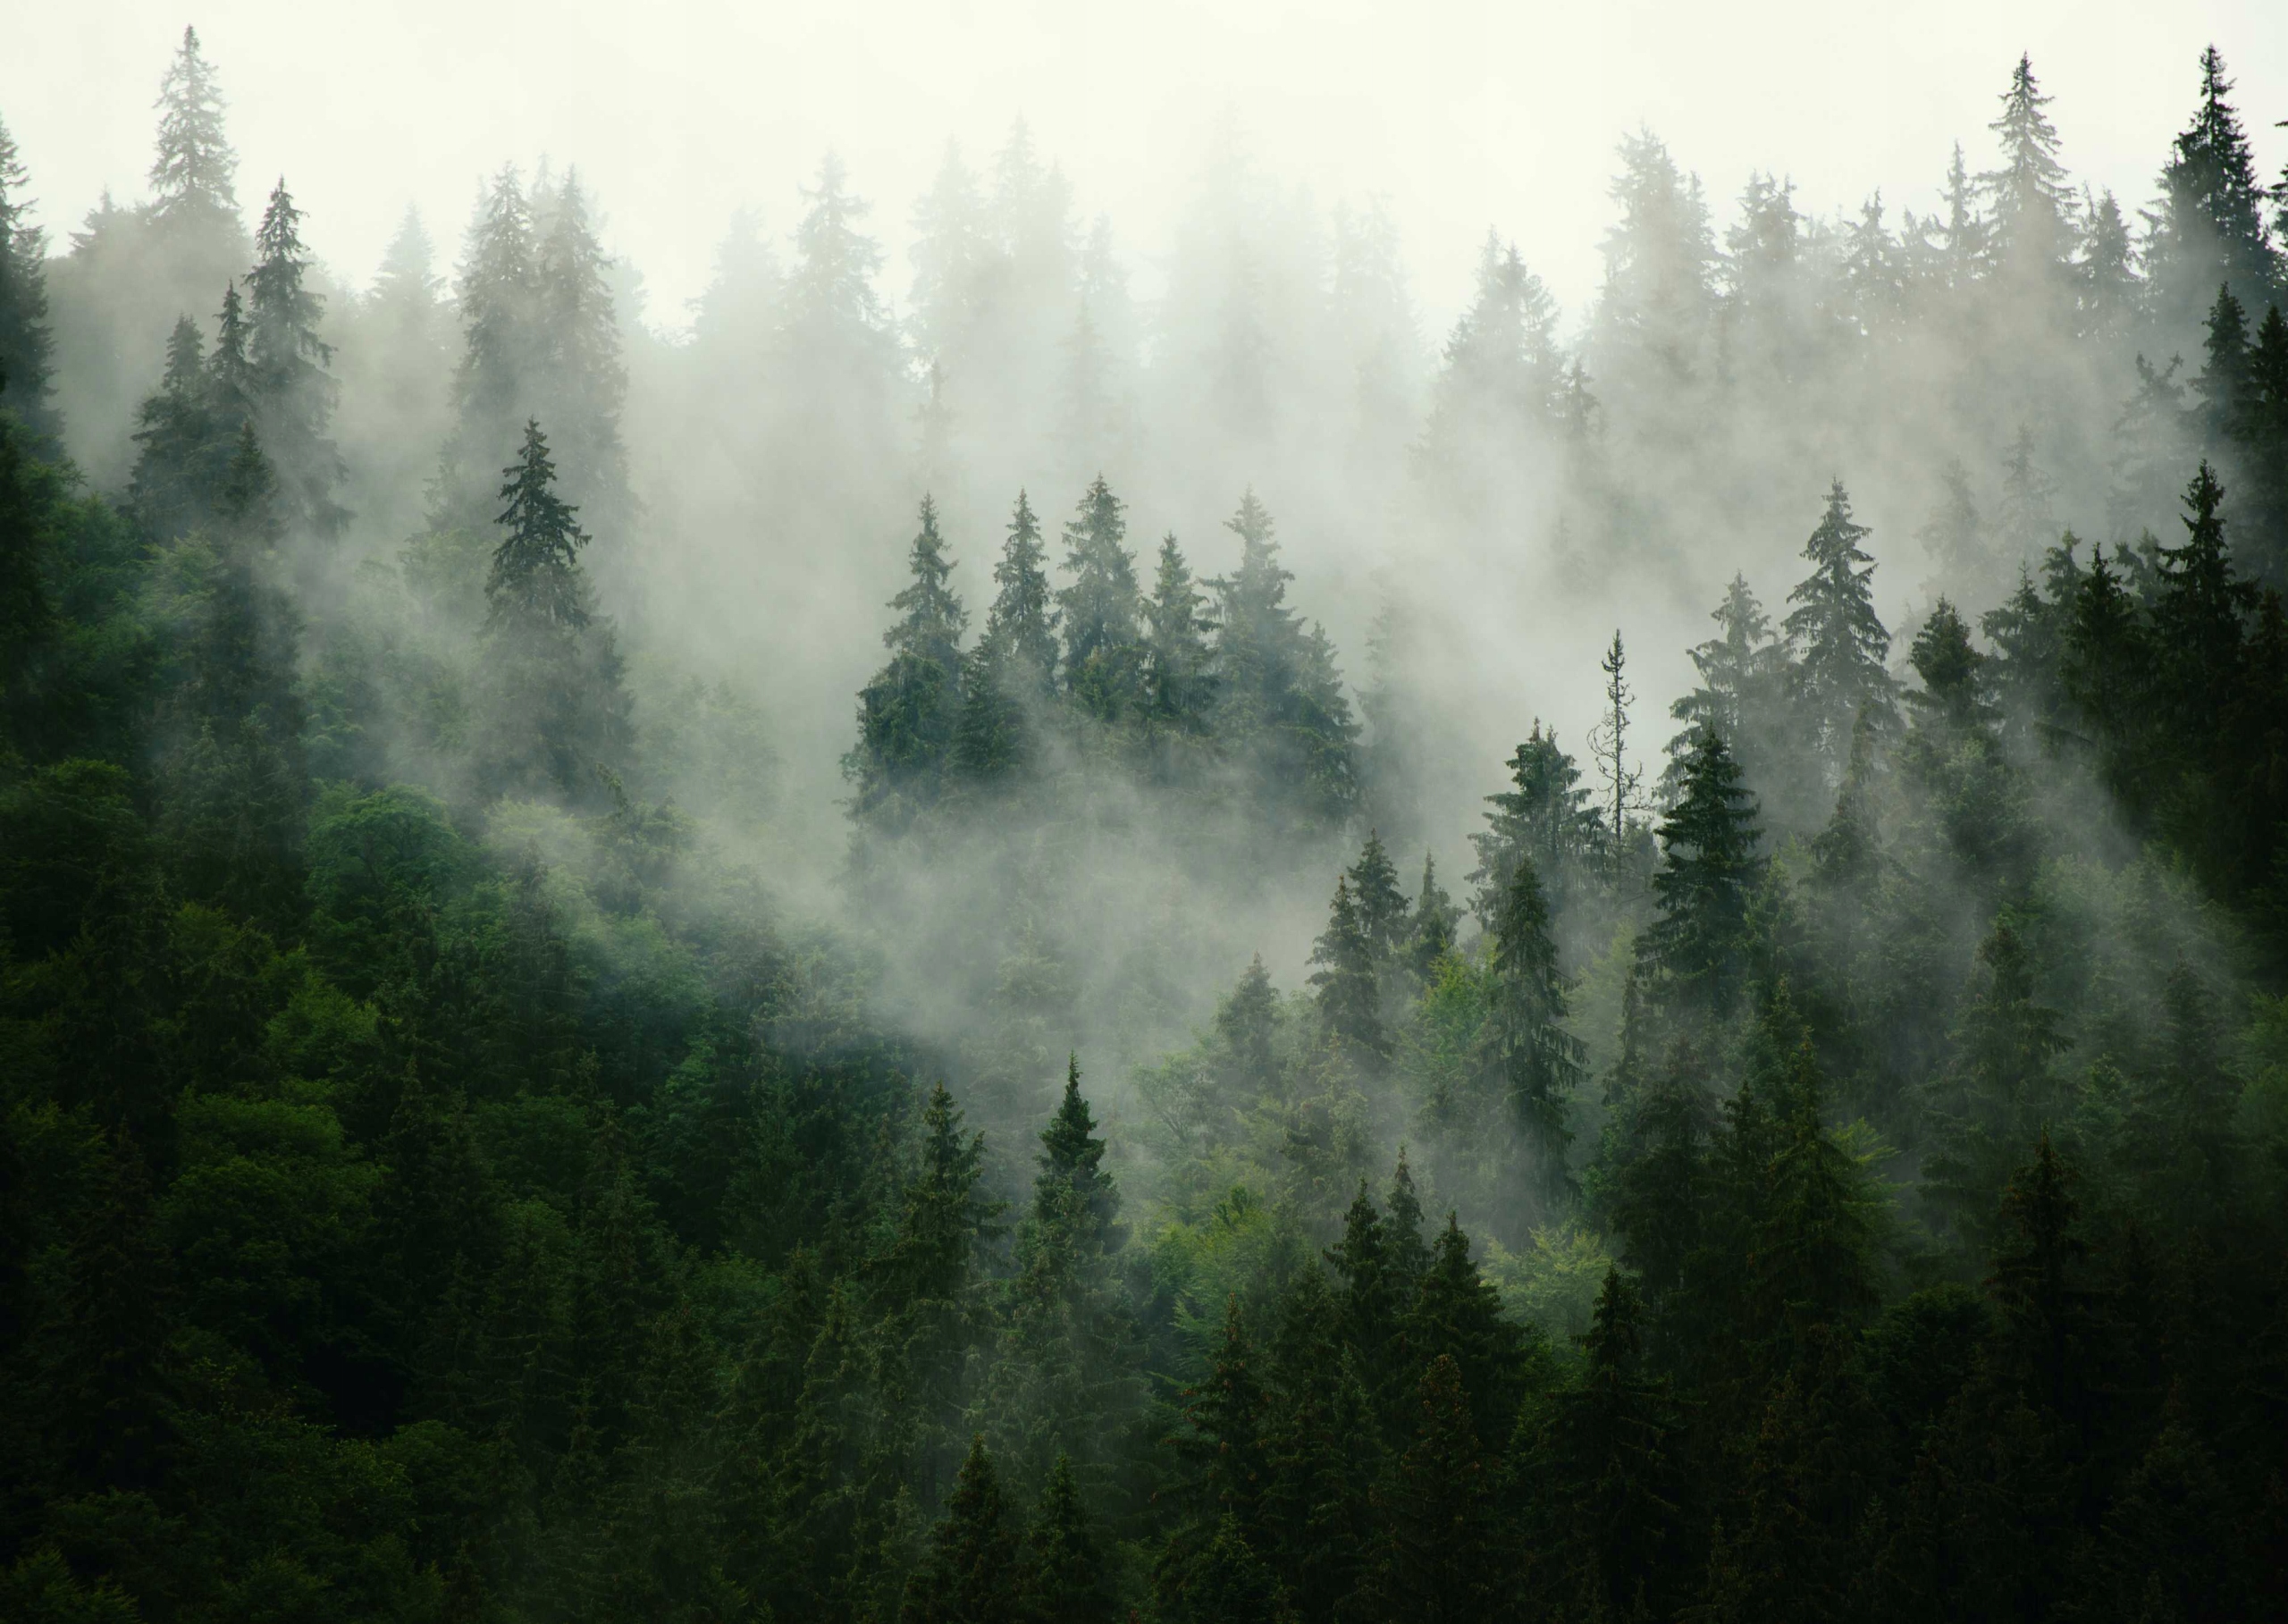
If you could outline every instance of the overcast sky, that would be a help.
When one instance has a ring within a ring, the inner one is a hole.
[[[773,233],[791,224],[800,184],[830,144],[843,154],[889,254],[886,290],[904,296],[908,209],[952,136],[981,160],[1021,114],[1073,181],[1084,215],[1106,211],[1144,274],[1196,170],[1204,130],[1228,109],[1266,169],[1327,201],[1384,194],[1397,217],[1430,332],[1442,331],[1466,295],[1477,241],[1489,223],[1513,238],[1572,312],[1594,292],[1615,139],[1643,123],[1704,178],[1722,219],[1751,168],[1791,172],[1809,212],[1852,206],[1879,184],[1891,207],[1929,208],[1956,138],[1982,164],[1997,97],[2019,51],[2031,51],[2074,173],[2139,204],[2195,98],[2197,53],[2212,39],[2224,50],[2268,179],[2287,156],[2288,0],[1916,0],[1914,4],[1577,3],[1159,0],[1155,4],[604,4],[598,0],[400,0],[361,9],[275,0],[214,0],[195,11],[133,0],[13,8],[0,59],[0,110],[31,170],[40,220],[60,240],[109,185],[123,201],[143,196],[156,85],[184,22],[195,23],[223,80],[248,218],[282,171],[308,215],[308,240],[341,277],[362,285],[407,203],[417,204],[449,257],[457,248],[480,174],[543,155],[579,166],[607,211],[610,243],[644,272],[654,324],[680,326],[731,211],[756,207]]]

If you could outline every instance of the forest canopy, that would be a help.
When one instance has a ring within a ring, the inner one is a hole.
[[[51,241],[0,121],[0,1616],[30,1621],[743,1620],[998,1624],[2282,1617],[2288,1578],[2288,177],[2263,174],[2220,52],[2181,65],[2187,111],[2144,199],[2079,186],[2032,61],[2000,64],[1991,125],[1953,150],[1939,211],[1811,215],[1767,172],[1721,205],[1650,130],[1619,139],[1600,291],[1569,323],[1508,238],[1489,232],[1468,308],[1426,344],[1385,213],[1312,216],[1233,150],[1213,165],[1157,296],[1022,123],[981,166],[949,148],[898,281],[843,163],[825,157],[784,240],[737,221],[684,340],[649,328],[578,170],[506,164],[484,181],[450,273],[415,215],[363,287],[323,265],[287,178],[242,201],[223,70],[187,29],[162,82],[148,192]]]

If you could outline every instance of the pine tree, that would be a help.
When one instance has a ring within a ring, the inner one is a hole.
[[[1378,967],[1391,963],[1407,942],[1409,900],[1398,888],[1396,872],[1380,840],[1378,831],[1372,829],[1357,862],[1347,872],[1360,928],[1365,934]]]
[[[1569,1104],[1583,1076],[1584,1047],[1561,1026],[1569,1008],[1566,979],[1559,967],[1547,902],[1534,863],[1520,860],[1492,922],[1493,945],[1485,1031],[1490,1063],[1519,1125],[1542,1158],[1541,1177],[1552,1191],[1564,1185],[1564,1154],[1570,1141]]]
[[[883,635],[891,658],[860,694],[859,739],[844,762],[844,770],[857,790],[853,810],[883,828],[896,829],[933,795],[966,719],[965,764],[980,777],[1005,769],[1014,758],[997,710],[988,719],[965,715],[961,686],[965,667],[958,644],[966,625],[966,611],[947,584],[953,565],[945,556],[934,502],[925,495],[920,508],[920,526],[909,550],[910,583],[889,602],[901,617]]]
[[[506,505],[494,521],[507,532],[494,550],[485,588],[489,626],[544,628],[551,632],[578,631],[587,627],[592,618],[591,596],[578,565],[578,552],[589,539],[575,520],[577,509],[556,494],[556,467],[537,419],[528,420],[519,460],[502,470],[505,481],[499,496]]]
[[[1432,979],[1438,961],[1455,949],[1460,911],[1435,879],[1434,855],[1426,852],[1424,871],[1412,917],[1407,927],[1407,958],[1416,976],[1426,983]]]
[[[479,757],[489,785],[503,792],[545,790],[582,801],[599,793],[598,771],[625,760],[628,719],[614,628],[594,614],[593,593],[577,557],[588,539],[576,522],[576,509],[556,493],[556,467],[538,421],[528,419],[518,459],[504,469],[497,524],[505,533],[494,550],[486,584],[487,693],[484,743]]]
[[[1345,1214],[1341,1237],[1322,1254],[1340,1283],[1333,1325],[1378,1417],[1395,1420],[1410,1386],[1413,1374],[1406,1364],[1403,1338],[1409,1296],[1393,1273],[1389,1228],[1361,1181]]]
[[[327,536],[337,533],[346,515],[331,497],[343,475],[340,457],[326,433],[340,388],[328,372],[333,351],[317,334],[323,301],[304,286],[308,257],[298,233],[301,217],[282,178],[268,200],[257,237],[257,263],[248,276],[248,358],[254,375],[259,424],[265,452],[278,472],[288,510],[288,526]]]
[[[1260,1381],[1236,1295],[1227,1297],[1223,1325],[1204,1379],[1184,1391],[1183,1416],[1189,1432],[1173,1441],[1187,1464],[1186,1488],[1198,1525],[1194,1541],[1229,1519],[1254,1545],[1266,1541],[1262,1502],[1271,1478],[1265,1438],[1270,1398]]]
[[[1310,976],[1323,1024],[1331,1035],[1370,1064],[1388,1056],[1391,1045],[1382,1020],[1374,945],[1363,924],[1346,875],[1339,878],[1326,931],[1316,941],[1310,963],[1322,966]]]
[[[221,483],[221,468],[216,465],[217,434],[207,404],[203,341],[195,323],[183,316],[171,332],[161,388],[139,407],[134,440],[139,449],[129,491],[130,501],[146,534],[163,540],[181,535],[206,518]]]
[[[1670,706],[1671,717],[1686,725],[1666,747],[1670,761],[1662,785],[1672,795],[1681,765],[1703,728],[1714,728],[1741,759],[1744,771],[1758,767],[1781,741],[1771,736],[1786,675],[1786,651],[1773,635],[1771,624],[1744,577],[1736,574],[1722,602],[1711,614],[1721,633],[1689,651],[1701,685]]]
[[[1629,1280],[1609,1266],[1582,1343],[1586,1358],[1577,1379],[1544,1414],[1527,1438],[1519,1472],[1529,1539],[1548,1555],[1577,1606],[1589,1617],[1661,1616],[1676,1577],[1682,1534],[1683,1477],[1671,1456],[1678,1426],[1661,1384],[1644,1373],[1642,1305]]]
[[[52,349],[45,271],[46,240],[44,232],[29,219],[31,200],[22,194],[29,177],[4,122],[0,123],[0,410],[13,413],[34,435],[52,435],[61,426],[47,399],[52,390]]]
[[[1045,556],[1039,528],[1024,492],[1020,491],[1002,555],[993,570],[997,593],[988,610],[980,644],[1035,693],[1045,694],[1052,689],[1059,655],[1056,635],[1056,614],[1043,564]]]
[[[1379,1616],[1412,1624],[1464,1624],[1489,1617],[1505,1586],[1507,1560],[1494,1527],[1489,1467],[1472,1421],[1458,1361],[1443,1354],[1433,1360],[1419,1380],[1414,1443],[1395,1466],[1389,1529],[1374,1585]]]
[[[433,528],[475,527],[483,518],[481,473],[513,450],[516,426],[543,344],[535,289],[535,246],[531,206],[516,168],[506,165],[482,191],[467,239],[455,289],[465,340],[452,384],[457,424],[445,449],[431,521]]]
[[[2079,332],[2083,338],[2118,341],[2135,316],[2144,293],[2131,232],[2113,192],[2109,189],[2091,198],[2086,191],[2081,211],[2083,224],[2078,257],[2074,268]]]
[[[2239,684],[2243,667],[2248,621],[2258,603],[2255,585],[2235,576],[2225,538],[2224,490],[2205,459],[2183,493],[2185,542],[2174,548],[2162,547],[2151,613],[2164,695],[2175,725],[2199,735],[2218,725]]]
[[[1554,913],[1561,913],[1579,881],[1589,855],[1597,849],[1602,827],[1598,814],[1589,806],[1589,792],[1577,787],[1581,775],[1572,758],[1561,750],[1553,731],[1544,733],[1536,719],[1527,739],[1518,746],[1508,765],[1514,788],[1486,798],[1493,810],[1485,814],[1489,829],[1470,837],[1479,861],[1468,878],[1476,887],[1472,907],[1488,926],[1504,903],[1519,862],[1531,862]]]
[[[1083,1242],[1108,1251],[1116,1249],[1125,1235],[1118,1223],[1119,1196],[1112,1176],[1102,1168],[1106,1141],[1098,1136],[1087,1100],[1080,1092],[1076,1055],[1068,1057],[1068,1073],[1059,1107],[1042,1134],[1034,1194],[1034,1216],[1045,1223],[1063,1214],[1065,1193],[1070,1192],[1083,1227]]]
[[[1499,1292],[1483,1276],[1470,1252],[1470,1241],[1451,1212],[1434,1242],[1407,1317],[1406,1340],[1409,1354],[1417,1369],[1442,1356],[1456,1363],[1478,1437],[1509,1436],[1523,1397],[1529,1371],[1527,1340],[1520,1327],[1504,1316]]]
[[[2253,406],[2246,313],[2228,285],[2221,286],[2206,321],[2206,366],[2192,385],[2201,400],[2200,411],[2207,444],[2222,449],[2242,436]]]
[[[1813,572],[1788,594],[1793,608],[1783,624],[1789,644],[1799,652],[1793,675],[1794,694],[1810,745],[1828,761],[1830,783],[1838,780],[1855,720],[1863,708],[1881,725],[1892,719],[1891,685],[1884,663],[1890,638],[1875,610],[1870,585],[1874,561],[1859,545],[1870,531],[1853,521],[1848,496],[1839,480],[1831,485],[1825,515],[1803,550]]]
[[[1154,720],[1183,733],[1200,733],[1207,728],[1216,692],[1207,635],[1211,627],[1201,612],[1208,596],[1198,587],[1173,533],[1162,543],[1153,594],[1142,610],[1146,625],[1141,674],[1144,703]]]
[[[1554,337],[1556,306],[1539,278],[1527,269],[1514,245],[1505,245],[1490,230],[1480,254],[1473,303],[1458,321],[1444,348],[1443,367],[1434,385],[1422,454],[1444,489],[1467,492],[1554,425],[1561,387],[1561,358]]]
[[[568,172],[560,183],[534,189],[531,301],[539,344],[531,375],[524,381],[524,409],[551,422],[567,467],[577,475],[567,480],[572,493],[608,538],[623,534],[634,512],[620,424],[627,387],[620,333],[608,273],[610,264],[595,232],[588,199],[576,172]]]
[[[974,1438],[922,1565],[909,1580],[898,1617],[901,1624],[1020,1624],[1024,1618],[1021,1555],[1022,1526],[1006,1502],[982,1434]]]
[[[2278,282],[2279,266],[2262,218],[2263,186],[2256,176],[2252,154],[2236,111],[2226,99],[2233,87],[2213,45],[2200,56],[2200,103],[2190,125],[2174,139],[2170,159],[2161,175],[2162,198],[2147,255],[2158,314],[2167,330],[2188,333],[2220,282],[2227,286],[2244,308],[2262,304]]]
[[[1140,597],[1133,569],[1133,557],[1121,545],[1126,533],[1123,505],[1099,475],[1084,495],[1075,517],[1065,525],[1066,566],[1073,579],[1057,593],[1064,640],[1065,686],[1087,713],[1107,722],[1121,716],[1136,695],[1142,656],[1139,626]]]
[[[2006,273],[2030,280],[2061,283],[2073,234],[2072,198],[2064,182],[2057,135],[2044,109],[2052,98],[2040,93],[2028,55],[2023,54],[2002,99],[2002,113],[1989,127],[1999,139],[2004,159],[2001,168],[1979,177],[1992,202],[1989,216],[1995,256]]]
[[[1629,722],[1628,709],[1634,696],[1625,679],[1626,656],[1619,630],[1616,629],[1611,647],[1600,660],[1600,669],[1605,675],[1604,708],[1600,721],[1590,736],[1590,750],[1601,778],[1605,782],[1608,812],[1605,821],[1610,853],[1617,856],[1626,848],[1628,815],[1636,808],[1636,789],[1641,775],[1627,766],[1626,741]]]
[[[1058,1454],[1030,1532],[1022,1616],[1028,1624],[1113,1624],[1117,1611],[1101,1545],[1080,1496],[1068,1456]]]
[[[239,219],[234,184],[237,158],[225,136],[223,117],[224,104],[214,70],[204,58],[195,29],[188,27],[163,81],[157,106],[162,113],[156,158],[148,177],[154,195],[153,215],[163,223],[200,229],[224,226],[235,231]]]
[[[1909,661],[1923,683],[1922,689],[1905,694],[1905,703],[1927,723],[1961,731],[1991,722],[1992,704],[1987,696],[1982,671],[1989,658],[1973,648],[1967,626],[1955,607],[1942,595],[1915,637],[1910,650]]]
[[[1745,938],[1749,896],[1761,874],[1756,809],[1720,734],[1704,727],[1683,764],[1678,798],[1658,829],[1664,860],[1653,882],[1661,916],[1641,939],[1640,955],[1679,989],[1705,999],[1720,1010],[1729,1007]]]

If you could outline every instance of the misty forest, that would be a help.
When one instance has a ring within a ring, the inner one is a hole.
[[[1995,63],[1991,124],[1842,214],[1805,213],[1783,170],[1704,182],[1651,130],[1594,132],[1575,160],[1611,176],[1596,297],[1567,312],[1500,231],[1454,324],[1426,332],[1384,205],[1318,202],[1216,132],[1167,242],[1127,243],[1019,122],[991,153],[947,152],[893,264],[858,181],[829,155],[782,214],[736,219],[686,320],[660,318],[576,167],[522,154],[484,181],[455,250],[411,215],[371,277],[322,264],[288,175],[240,195],[226,70],[186,30],[157,93],[147,188],[63,231],[38,223],[38,157],[0,133],[0,1614],[15,1620],[2241,1620],[2288,1610],[2288,185],[2260,169],[2224,54],[2167,63],[2183,113],[2138,198],[2082,186],[2035,63]]]

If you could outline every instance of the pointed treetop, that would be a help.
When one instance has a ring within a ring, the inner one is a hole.
[[[163,81],[156,106],[162,113],[155,160],[148,177],[155,194],[156,213],[163,220],[200,217],[236,221],[239,213],[233,181],[238,157],[226,139],[223,116],[225,105],[214,72],[203,55],[195,29],[188,27]]]
[[[590,620],[585,587],[578,568],[577,551],[589,539],[574,520],[577,509],[555,494],[556,471],[537,419],[528,420],[519,459],[502,470],[505,480],[500,494],[506,506],[495,521],[509,533],[495,549],[485,591],[490,606],[489,625],[514,622],[576,630]]]

